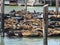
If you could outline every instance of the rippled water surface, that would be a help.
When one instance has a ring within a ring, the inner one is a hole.
[[[9,13],[11,10],[15,9],[16,11],[25,9],[25,6],[5,6],[5,13]],[[43,6],[34,6],[34,7],[32,6],[28,6],[27,9],[28,11],[33,12],[35,10],[37,12],[42,12],[43,10]],[[55,12],[56,8],[54,7],[49,7],[49,10],[54,10]],[[59,10],[60,12],[60,8],[59,6]]]
[[[4,45],[43,45],[43,38],[9,38],[5,37],[4,40]],[[60,45],[60,38],[56,37],[58,38],[48,38],[48,45]]]

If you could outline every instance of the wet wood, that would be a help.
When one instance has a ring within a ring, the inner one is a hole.
[[[48,27],[48,5],[49,4],[43,6],[43,16],[44,18],[43,23],[44,21],[43,30],[43,45],[48,45],[47,39]]]
[[[27,11],[27,0],[25,0],[25,11]]]
[[[4,0],[1,0],[1,13],[2,19],[1,20],[2,26],[1,26],[3,33],[3,37],[4,35]]]
[[[56,15],[58,15],[59,5],[59,1],[57,0],[56,1]]]

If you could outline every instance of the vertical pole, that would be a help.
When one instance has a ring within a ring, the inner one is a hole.
[[[2,29],[3,32],[4,31],[4,29],[3,24],[4,26],[3,18],[2,18],[4,15],[4,0],[0,0],[1,2],[1,6],[0,4],[1,9],[0,9],[1,21],[1,27],[0,31]],[[0,37],[1,43],[0,44],[3,45],[4,45],[4,40],[2,36],[4,36],[2,31],[1,34],[0,32]]]
[[[25,0],[25,11],[27,11],[27,1],[29,0]]]
[[[48,5],[49,4],[43,6],[43,13],[44,21],[43,19],[44,24],[43,27],[44,25],[43,30],[43,45],[49,45],[47,44],[47,40],[48,28]]]
[[[3,38],[4,36],[4,0],[1,0],[1,14],[2,18],[1,23],[2,23],[1,26],[3,34]]]
[[[56,15],[58,15],[58,14],[59,2],[60,1],[56,0]]]

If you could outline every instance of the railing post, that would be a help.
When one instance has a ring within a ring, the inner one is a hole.
[[[59,8],[58,10],[59,6],[59,0],[56,0],[56,15],[58,15],[58,12]]]
[[[0,16],[2,16],[0,18],[1,19],[1,29],[0,30],[3,31],[3,29],[4,28],[3,25],[2,25],[4,22],[2,21],[2,18],[4,13],[4,6],[3,6],[4,0],[0,0],[1,1],[1,4],[0,4]],[[2,32],[0,32],[0,45],[4,45],[4,40],[2,36],[3,36],[3,33]],[[2,30],[1,29],[2,29]]]
[[[25,0],[25,11],[27,11],[27,1],[29,0]]]
[[[48,5],[49,4],[43,6],[43,16],[44,18],[43,23],[44,21],[43,30],[43,45],[48,45],[47,39],[48,29]]]
[[[4,0],[1,0],[1,27],[3,34],[3,38],[4,36]]]

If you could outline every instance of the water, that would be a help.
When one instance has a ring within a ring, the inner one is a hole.
[[[9,13],[11,10],[15,9],[16,11],[25,9],[25,7],[23,6],[5,6],[5,13]],[[39,6],[35,7],[37,6],[31,7],[33,6],[28,6],[27,9],[28,11],[33,12],[35,10],[37,12],[42,12],[43,10],[43,6]],[[56,11],[56,8],[54,7],[49,7],[49,10],[53,10]],[[60,12],[60,8],[59,6],[59,10]]]
[[[43,38],[9,38],[5,37],[4,40],[4,45],[43,45]],[[48,45],[60,45],[60,38],[48,38]]]
[[[4,41],[3,39],[4,43],[4,45],[43,45],[43,38],[10,38],[4,37]],[[21,10],[25,8],[24,6],[5,6],[5,13],[9,13],[11,10],[15,9],[16,11]],[[48,45],[60,45],[60,37],[56,37],[58,38],[48,38]],[[38,12],[42,12],[43,11],[43,7],[41,6],[36,7],[32,7],[28,6],[28,11],[33,12],[35,9],[37,13]],[[54,7],[49,7],[49,10],[54,10],[55,12],[56,8]],[[60,12],[60,8],[59,6],[59,10]]]

